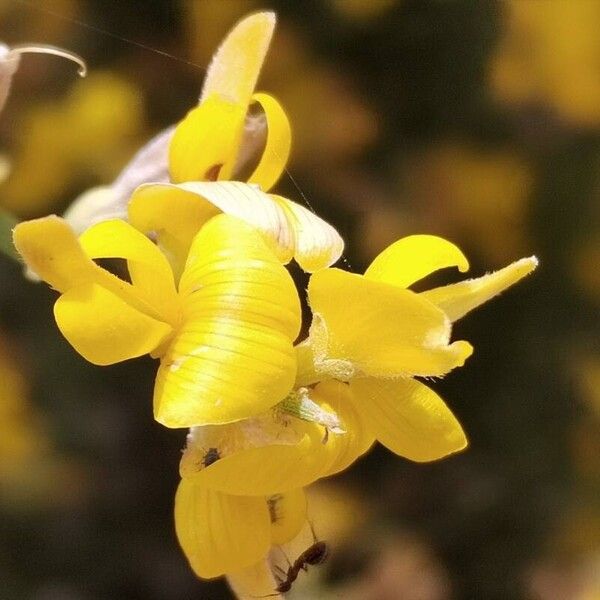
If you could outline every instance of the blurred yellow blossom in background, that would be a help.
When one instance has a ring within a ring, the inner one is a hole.
[[[508,19],[490,73],[492,87],[498,99],[516,107],[529,106],[540,107],[545,106],[556,112],[557,116],[577,126],[592,126],[600,124],[600,40],[597,25],[600,20],[600,4],[593,0],[554,0],[547,2],[512,0],[503,4]]]
[[[21,216],[35,216],[55,209],[60,198],[72,192],[78,181],[101,181],[113,179],[140,142],[140,137],[144,130],[144,111],[139,92],[131,81],[111,72],[96,72],[75,83],[67,95],[59,100],[42,102],[33,106],[16,127],[20,134],[11,158],[12,170],[1,189],[3,207]],[[41,159],[40,168],[31,169],[30,164],[36,164]]]

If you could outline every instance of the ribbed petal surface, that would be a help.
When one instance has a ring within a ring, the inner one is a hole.
[[[185,321],[162,359],[155,387],[155,418],[169,427],[188,427],[205,424],[226,423],[260,414],[284,398],[291,389],[296,373],[295,353],[292,344],[300,329],[300,304],[293,280],[272,254],[255,231],[240,220],[220,214],[204,226],[193,242],[179,289]]]
[[[261,560],[267,553],[270,547],[271,527],[268,509],[264,498],[252,498],[226,495],[206,488],[192,480],[187,479],[180,481],[175,500],[175,523],[178,540],[194,572],[201,578],[212,578],[243,569]]]
[[[344,243],[338,232],[330,225],[311,211],[297,203],[277,195],[270,195],[274,200],[279,203],[286,213],[290,230],[293,236],[294,258],[305,272],[311,273],[330,266],[340,258],[344,249]]]

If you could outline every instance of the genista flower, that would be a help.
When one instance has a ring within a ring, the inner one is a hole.
[[[335,432],[320,424],[291,416],[280,406],[256,417],[225,425],[195,427],[190,432],[180,466],[182,480],[176,497],[175,518],[179,540],[195,572],[202,577],[216,577],[261,563],[272,546],[285,544],[295,538],[306,521],[306,506],[302,488],[320,478],[332,475],[346,468],[373,445],[374,438],[363,425],[356,410],[348,398],[349,388],[336,380],[319,383],[311,392],[311,402],[338,423]]]
[[[431,389],[413,377],[443,376],[452,369],[463,365],[473,350],[467,341],[450,342],[452,323],[530,273],[538,265],[535,257],[520,260],[497,272],[475,279],[437,288],[418,294],[406,288],[438,269],[455,266],[464,273],[468,268],[468,261],[458,248],[446,240],[434,236],[418,235],[401,239],[379,254],[362,276],[335,269],[322,270],[311,277],[307,293],[314,317],[308,340],[298,346],[299,370],[297,385],[308,385],[331,378],[349,383],[349,398],[365,426],[379,441],[395,453],[416,461],[436,460],[464,448],[468,442],[459,423],[440,397]]]
[[[220,214],[209,221],[194,237],[181,278],[176,278],[166,257],[148,238],[123,221],[106,221],[90,228],[78,239],[65,221],[54,216],[22,223],[14,231],[15,246],[30,268],[61,294],[53,309],[59,329],[76,350],[89,361],[102,366],[149,353],[160,360],[154,395],[154,412],[156,420],[170,427],[185,427],[208,423],[224,423],[261,413],[284,398],[293,385],[296,368],[292,344],[300,328],[300,304],[292,279],[253,229],[238,219]],[[96,264],[94,259],[119,258],[126,260],[131,283],[122,280]]]
[[[276,99],[266,93],[253,93],[275,27],[275,14],[264,11],[245,18],[234,27],[216,53],[208,70],[199,104],[175,128],[160,135],[141,151],[111,188],[101,188],[77,201],[69,213],[81,230],[88,224],[117,216],[127,219],[141,231],[154,234],[159,244],[181,268],[194,234],[208,218],[221,212],[243,219],[257,229],[283,263],[295,258],[304,270],[310,272],[332,265],[342,254],[343,242],[336,230],[303,206],[280,196],[266,193],[284,172],[291,148],[291,130],[286,114]],[[165,177],[152,182],[152,175]]]

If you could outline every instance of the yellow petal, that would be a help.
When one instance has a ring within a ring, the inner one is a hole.
[[[129,273],[132,283],[149,304],[167,321],[176,324],[179,317],[177,294],[171,268],[164,254],[144,235],[123,220],[112,220],[99,223],[89,228],[80,236],[79,241],[84,252],[91,258],[126,258]]]
[[[291,148],[291,128],[286,114],[277,100],[268,94],[258,93],[253,95],[253,100],[260,104],[265,116],[267,124],[267,131],[266,144],[258,165],[253,173],[248,179],[248,183],[259,185],[263,191],[269,190],[277,181],[285,169]]]
[[[365,277],[373,280],[391,284],[405,288],[434,272],[440,269],[455,266],[462,272],[468,271],[469,265],[466,258],[457,246],[442,238],[430,235],[413,235],[401,239],[391,245],[378,255],[365,272]]]
[[[253,92],[272,37],[276,21],[274,12],[260,12],[248,16],[238,22],[229,33],[215,54],[208,69],[202,90],[201,102],[214,95],[220,96],[230,101],[247,107]]]
[[[150,353],[165,341],[172,332],[172,326],[154,319],[133,308],[119,297],[97,284],[89,283],[71,288],[60,297],[55,304],[54,313],[58,327],[68,341],[87,360],[98,365],[107,365]]]
[[[242,136],[245,118],[259,73],[270,42],[275,24],[275,15],[269,11],[248,16],[234,27],[215,54],[207,73],[199,106],[191,111],[176,128],[169,150],[169,166],[172,180],[176,182],[229,179],[235,164]]]
[[[313,274],[308,287],[309,302],[314,314],[310,332],[311,344],[320,355],[314,357],[317,368],[327,372],[327,360],[347,361],[353,365],[356,372],[376,376],[421,375],[426,376],[441,376],[457,366],[461,366],[473,350],[467,342],[455,342],[449,346],[450,324],[443,312],[411,291],[374,281],[336,269],[327,269]]]
[[[307,339],[295,346],[297,365],[297,371],[295,388],[310,386],[318,382],[325,377],[316,370],[314,360],[313,349],[310,344],[310,340]]]
[[[432,390],[423,384],[413,379],[390,379],[358,378],[351,381],[350,386],[352,393],[351,397],[355,408],[367,426],[380,442],[393,452],[414,461],[421,462],[436,460],[465,448],[467,444],[465,435],[459,423],[440,397]]]
[[[269,247],[283,263],[287,263],[293,256],[294,240],[286,215],[279,205],[255,186],[238,182],[191,182],[177,185],[169,184],[150,184],[139,187],[133,195],[129,205],[129,216],[131,224],[145,233],[153,231],[157,233],[162,246],[167,245],[169,250],[179,257],[187,255],[192,239],[206,221],[217,213],[222,212],[240,218],[258,230]]]
[[[227,580],[231,588],[238,600],[253,600],[257,598],[265,597],[283,599],[282,595],[276,593],[275,590],[278,585],[273,575],[269,560],[266,559],[241,570],[227,573]]]
[[[310,393],[310,398],[324,408],[330,408],[339,418],[343,433],[329,433],[325,445],[331,461],[327,467],[326,472],[328,476],[339,472],[347,468],[370,448],[375,440],[373,433],[369,430],[354,406],[351,398],[352,393],[348,385],[337,381],[320,382]]]
[[[281,545],[290,541],[296,537],[306,523],[307,505],[306,497],[303,488],[298,488],[283,494],[274,494],[266,499],[271,522],[271,543],[274,545]]]
[[[296,373],[295,354],[292,343],[298,334],[300,325],[300,305],[298,295],[290,275],[267,248],[258,234],[242,221],[226,215],[219,215],[207,223],[196,236],[180,284],[180,293],[185,321],[161,362],[155,388],[155,418],[169,427],[190,427],[195,425],[231,422],[261,413],[283,399],[291,390]]]
[[[65,291],[72,286],[93,281],[97,277],[98,268],[86,255],[81,248],[74,232],[64,220],[54,215],[47,217],[23,222],[16,226],[13,233],[14,244],[21,256],[33,272],[59,292]]]
[[[445,312],[449,319],[453,322],[461,318],[470,311],[489,300],[517,282],[530,273],[537,267],[538,261],[536,257],[529,257],[517,261],[500,270],[476,279],[469,280],[429,290],[420,294]]]
[[[277,195],[271,195],[272,199],[276,201],[285,211],[289,224],[289,228],[294,238],[294,258],[305,272],[311,273],[327,267],[335,263],[342,255],[344,248],[344,243],[338,232],[330,225],[311,211],[299,204]]]
[[[323,434],[319,432],[312,435],[305,435],[298,444],[275,444],[247,449],[222,458],[192,477],[204,486],[234,495],[269,496],[285,492],[308,485],[324,474],[324,462],[327,458],[322,444]]]
[[[177,125],[169,146],[169,169],[171,180],[176,183],[194,181],[229,179],[234,166],[242,137],[247,105],[235,103],[217,96],[211,96],[197,107],[191,110],[181,122]]]
[[[267,554],[270,546],[270,522],[268,510],[264,498],[254,498],[230,496],[208,489],[190,479],[180,481],[175,500],[175,523],[178,540],[193,570],[199,577],[206,578],[218,577],[227,573],[237,571],[256,563]]]

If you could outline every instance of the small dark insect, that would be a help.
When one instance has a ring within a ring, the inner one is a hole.
[[[209,466],[221,458],[219,451],[216,447],[210,447],[207,452],[203,455],[202,463],[205,468]]]
[[[308,571],[308,566],[322,564],[326,559],[328,555],[328,547],[325,541],[315,541],[311,546],[301,553],[299,557],[291,564],[286,572],[279,567],[276,567],[283,578],[279,583],[275,590],[276,594],[270,594],[266,596],[261,596],[260,598],[272,597],[282,593],[285,593],[290,591],[301,570]]]

